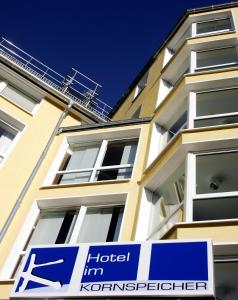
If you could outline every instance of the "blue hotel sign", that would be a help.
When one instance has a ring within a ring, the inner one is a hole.
[[[59,245],[32,247],[27,252],[25,260],[16,280],[11,298],[65,298],[95,296],[95,297],[124,296],[195,296],[202,297],[214,295],[212,246],[210,241],[158,241],[160,242],[87,244],[71,245]]]

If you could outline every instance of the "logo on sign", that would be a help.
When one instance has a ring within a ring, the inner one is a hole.
[[[59,290],[65,288],[70,282],[71,277],[75,262],[78,252],[79,247],[71,247],[67,248],[58,247],[54,248],[44,248],[32,249],[30,253],[18,284],[15,292],[33,291],[46,290],[48,291],[53,290]]]

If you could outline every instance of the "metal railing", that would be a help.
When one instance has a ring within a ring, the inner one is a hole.
[[[20,68],[28,72],[34,77],[42,81],[46,84],[69,98],[106,121],[109,120],[108,115],[112,108],[107,104],[97,98],[99,90],[102,86],[72,67],[72,75],[63,76],[52,69],[4,38],[1,38],[0,45],[0,56],[10,61],[16,65]]]

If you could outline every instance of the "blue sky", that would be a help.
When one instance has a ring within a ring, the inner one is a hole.
[[[170,1],[152,0],[143,1],[135,0],[94,1],[70,0],[64,1],[60,0],[22,1],[1,1],[1,17],[0,22],[2,31],[1,35],[63,75],[67,75],[72,67],[76,68],[98,82],[103,86],[100,95],[101,99],[111,105],[116,103],[149,58],[159,47],[170,31],[184,13],[186,9],[216,4],[232,2],[223,0],[174,0]]]

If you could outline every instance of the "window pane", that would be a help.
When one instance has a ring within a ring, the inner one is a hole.
[[[5,123],[1,121],[0,122],[0,156],[3,157],[4,157],[12,142],[14,138],[17,133],[17,130],[15,130],[9,126]]]
[[[157,189],[153,194],[152,203],[152,207],[150,221],[150,231],[152,231],[162,223],[166,225],[165,221],[175,223],[178,221],[178,215],[174,215],[174,212],[180,207],[181,203],[184,199],[184,191],[185,175],[184,177],[185,166],[183,163],[165,182],[162,186]],[[171,218],[173,214],[175,218]]]
[[[225,30],[227,30],[231,29],[231,23],[229,18],[227,18],[225,19],[216,20],[212,20],[205,22],[197,23],[197,34],[199,34],[213,32]]]
[[[71,233],[73,222],[73,218],[76,212],[54,212],[50,213],[46,213],[41,215],[31,238],[30,243],[31,245],[40,244],[48,244],[63,243],[67,242]]]
[[[173,44],[173,50],[176,51],[180,48],[187,38],[191,37],[191,28],[190,25],[176,42],[174,46]]]
[[[66,184],[82,182],[88,182],[90,179],[92,172],[90,171],[86,171],[88,172],[81,172],[69,174],[66,174],[58,176],[59,179],[57,181],[61,184]]]
[[[227,113],[238,112],[238,89],[228,89],[226,90],[221,90],[202,93],[198,93],[196,96],[196,115],[198,116],[202,116]]]
[[[133,164],[134,162],[135,157],[137,148],[137,140],[133,141],[123,142],[109,142],[108,145],[106,153],[103,161],[102,166],[108,166],[128,164]],[[101,170],[97,172],[97,181],[108,180],[119,179],[123,179],[130,178],[131,176],[132,168],[117,169],[113,168],[109,170]]]
[[[193,203],[193,220],[196,221],[211,220],[230,219],[234,219],[238,218],[238,197],[229,197],[223,198],[216,198],[208,199],[194,200]]]
[[[194,127],[196,128],[201,127],[205,127],[221,125],[230,124],[238,123],[238,115],[233,115],[235,116],[227,116],[223,117],[209,118],[199,120],[195,120],[194,123]]]
[[[209,67],[213,68],[213,66],[217,66],[225,64],[236,63],[238,62],[237,56],[236,49],[235,47],[230,47],[228,48],[227,48],[212,50],[200,52],[197,52],[197,68],[205,67]]]
[[[88,208],[81,228],[77,242],[104,242],[108,241],[108,234],[111,229],[111,237],[110,241],[117,240],[121,223],[123,210],[124,209],[120,208],[120,212],[115,217],[115,209],[119,209],[110,207],[106,208],[97,208]]]
[[[238,169],[238,152],[226,152],[228,153],[223,153],[203,155],[198,155],[196,159],[196,190],[197,194],[210,193],[217,193],[224,192],[237,191],[238,187],[237,183],[238,181],[237,174],[236,170]]]
[[[18,105],[22,107],[26,110],[30,112],[32,112],[37,102],[33,99],[20,91],[11,86],[8,85],[2,92],[3,97],[4,96]]]
[[[93,146],[78,147],[74,147],[72,150],[72,154],[66,162],[62,169],[65,170],[76,170],[80,169],[93,168],[95,164],[99,149],[99,145],[91,145]],[[60,180],[58,181],[62,184],[69,183],[81,182],[85,182],[89,181],[92,173],[92,171],[84,171],[86,172],[82,172],[67,174],[62,175]]]
[[[237,300],[238,298],[238,263],[237,261],[229,262],[217,262],[214,264],[215,270],[215,279],[216,295],[217,299],[222,299]]]
[[[168,130],[169,134],[169,140],[174,136],[175,136],[178,131],[185,127],[184,125],[186,124],[187,120],[187,111],[185,111],[175,122]]]

